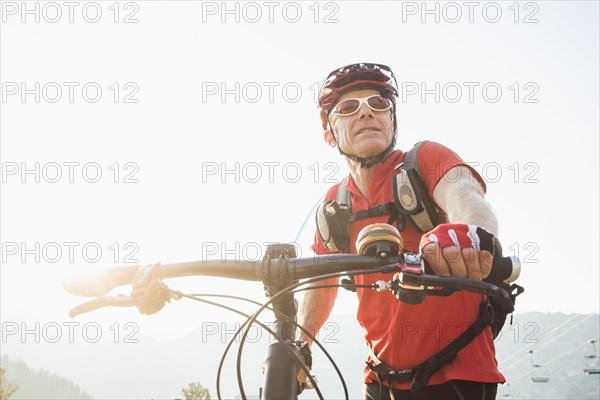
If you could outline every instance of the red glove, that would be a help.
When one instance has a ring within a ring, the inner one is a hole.
[[[420,244],[421,252],[427,263],[434,273],[441,276],[461,276],[476,279],[483,279],[488,276],[491,270],[493,256],[501,252],[498,242],[493,235],[484,229],[474,225],[460,224],[441,224],[422,236]]]

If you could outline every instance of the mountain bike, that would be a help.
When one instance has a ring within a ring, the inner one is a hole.
[[[422,303],[428,295],[447,296],[459,290],[483,294],[491,298],[499,296],[501,290],[497,285],[502,282],[513,282],[520,275],[520,263],[517,257],[495,257],[490,275],[483,281],[459,277],[443,277],[430,274],[420,255],[402,251],[401,243],[382,236],[380,231],[374,229],[363,236],[359,247],[361,254],[331,254],[324,256],[297,258],[295,247],[290,244],[272,244],[268,246],[262,259],[256,262],[244,261],[209,260],[161,265],[129,266],[106,268],[93,275],[72,277],[64,281],[65,290],[72,294],[95,298],[76,307],[69,313],[72,317],[108,306],[123,307],[137,307],[142,314],[153,314],[163,308],[166,303],[173,299],[187,298],[218,306],[244,316],[246,320],[232,337],[225,349],[218,368],[216,389],[218,398],[222,399],[220,380],[225,359],[236,338],[241,335],[237,358],[237,380],[241,397],[246,399],[241,370],[241,359],[246,337],[252,324],[257,324],[277,339],[267,347],[264,362],[264,377],[261,398],[268,400],[281,399],[295,399],[304,388],[314,389],[319,398],[324,399],[316,380],[305,365],[304,343],[295,341],[297,328],[306,333],[323,352],[333,366],[342,384],[345,399],[349,398],[347,386],[339,369],[323,345],[305,328],[296,323],[297,308],[294,293],[328,287],[363,288],[381,292],[392,290],[400,301],[412,304]],[[186,294],[170,289],[162,280],[193,275],[219,277],[262,282],[269,299],[263,304],[251,316],[227,306],[205,299],[209,297],[233,298],[253,301],[234,296],[215,294]],[[390,278],[367,285],[357,285],[351,280],[352,276],[381,273]],[[273,311],[275,318],[272,329],[256,319],[266,309]],[[125,285],[132,285],[131,295],[106,296],[112,289]],[[316,284],[320,280],[347,277],[339,284]],[[297,380],[298,369],[302,369],[308,378],[306,384],[300,385]]]

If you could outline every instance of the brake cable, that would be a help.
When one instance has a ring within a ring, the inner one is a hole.
[[[237,299],[251,302],[261,304],[249,299],[233,296],[224,295],[208,294],[205,295],[201,294],[185,294],[169,289],[172,292],[178,295],[178,296],[201,302],[207,304],[219,307],[233,312],[248,318],[249,315],[231,307],[218,303],[203,299],[198,298],[197,296],[224,297]],[[222,371],[222,364],[225,362],[223,357],[219,366],[217,377],[217,393],[218,399],[221,399],[220,388],[220,375]],[[275,336],[275,332],[259,321],[256,321],[257,324],[264,329],[274,337],[281,341],[283,341]],[[229,342],[226,352],[232,343],[233,342]],[[287,352],[291,355],[292,351]],[[305,370],[305,373],[308,373],[308,370]],[[243,394],[244,399],[246,394]],[[297,361],[300,361],[299,357]],[[302,368],[302,364],[300,363],[300,364]]]
[[[282,317],[288,322],[293,324],[305,333],[321,350],[335,370],[342,384],[346,400],[348,397],[347,385],[338,366],[335,362],[330,354],[315,336],[307,329],[303,326],[291,320],[284,314],[267,307],[267,309]],[[217,386],[217,393],[219,396],[220,390],[220,384],[219,379],[226,356],[240,331],[245,327],[248,321],[245,321],[230,340],[223,354],[219,367]],[[332,284],[328,285],[320,285],[296,289],[292,293],[296,293],[309,290],[324,288],[340,287],[344,288],[348,285],[336,284]],[[223,296],[225,297],[236,298],[256,304],[260,306],[261,303],[251,300],[234,296]],[[369,285],[353,285],[353,287],[362,288],[376,288],[376,285],[373,284]],[[308,379],[308,371],[304,371],[307,375]],[[244,315],[249,318],[245,313]]]
[[[261,303],[250,299],[236,296],[212,294],[191,294],[182,297],[190,298],[193,297],[192,299],[227,309],[245,317],[249,319],[250,315],[223,305],[206,300],[198,299],[199,296],[206,297],[218,297],[235,299],[252,303],[260,306]],[[271,311],[272,311],[295,325],[310,337],[321,349],[333,365],[337,372],[339,377],[343,380],[341,373],[337,367],[331,356],[327,351],[310,332],[305,328],[292,321],[284,314],[267,307]],[[239,332],[236,332],[236,334],[228,343],[224,351],[219,364],[217,375],[217,380],[216,385],[218,398],[221,399],[220,388],[220,378],[225,359],[227,354]],[[275,332],[274,332],[259,321],[256,321],[261,327],[281,342],[283,341],[275,336]],[[303,371],[308,374],[308,370]],[[241,327],[245,326],[246,322]]]
[[[257,319],[260,313],[272,303],[287,294],[292,292],[299,287],[314,282],[316,282],[331,278],[345,276],[364,275],[385,272],[393,265],[395,269],[395,264],[391,264],[389,265],[385,265],[376,269],[360,270],[359,271],[334,273],[322,275],[288,286],[269,298],[244,324],[245,328],[242,336],[240,342],[237,355],[237,371],[238,383],[242,396],[244,396],[243,385],[241,377],[241,357],[245,341],[250,329],[250,327]],[[307,374],[307,377],[315,387],[316,392],[320,395],[320,391],[311,378],[310,374]],[[345,398],[348,399],[348,394],[346,385],[342,378],[341,378],[344,383]],[[234,336],[235,337],[244,328],[240,327]]]
[[[236,296],[212,294],[185,294],[169,289],[170,291],[179,296],[223,308],[248,318],[251,316],[231,307],[218,303],[198,298],[199,297],[218,297],[235,299],[250,302],[260,306],[260,303],[253,300]],[[341,372],[330,355],[316,338],[305,328],[292,321],[287,322],[291,322],[308,335],[321,349],[333,365],[344,385],[345,385]],[[217,374],[217,393],[218,399],[221,399],[220,386],[220,377],[222,372],[222,368],[227,354],[237,335],[234,335],[233,339],[228,343],[220,362]],[[283,340],[277,337],[275,332],[259,321],[254,321],[260,326],[274,337],[281,342],[283,342]],[[272,312],[279,314],[286,319],[288,319],[285,315],[269,308]],[[297,360],[302,369],[303,364],[297,355],[296,356]],[[309,376],[309,371],[304,366],[303,371]],[[287,354],[295,355],[293,351],[289,350]],[[315,386],[316,382],[309,378]],[[315,387],[318,393],[320,391]],[[246,322],[241,327],[245,326]]]

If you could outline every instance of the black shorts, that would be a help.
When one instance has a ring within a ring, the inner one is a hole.
[[[378,383],[370,383],[364,385],[364,391],[363,395],[365,400],[397,400],[401,399],[422,400],[495,400],[497,391],[497,383],[489,383],[466,381],[456,380],[452,380],[443,384],[426,386],[414,395],[408,390],[393,389]]]

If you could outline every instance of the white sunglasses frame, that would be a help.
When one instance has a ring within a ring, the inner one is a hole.
[[[393,107],[392,101],[389,99],[381,95],[371,95],[371,96],[359,98],[351,98],[345,99],[337,103],[332,109],[330,114],[334,114],[338,116],[344,117],[353,115],[358,112],[361,108],[362,104],[366,104],[371,110],[377,112],[381,112],[389,110]],[[336,111],[336,106],[341,103],[349,100],[358,100],[359,104],[355,111],[351,113],[347,114],[343,114]],[[368,102],[369,99],[375,97],[381,97],[385,99],[388,103],[388,107],[382,110],[374,109]]]

